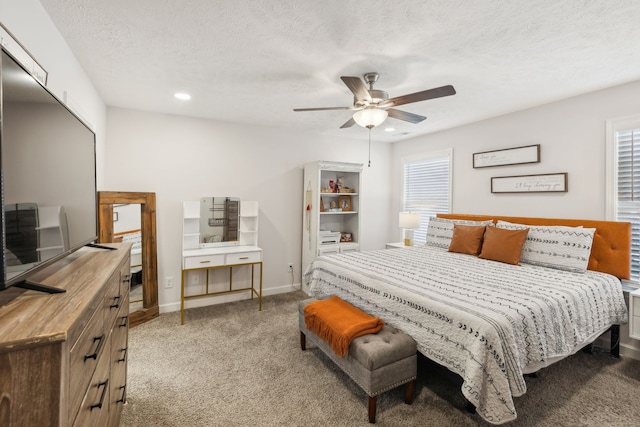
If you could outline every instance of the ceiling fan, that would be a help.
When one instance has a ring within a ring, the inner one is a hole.
[[[393,108],[397,106],[456,94],[455,89],[450,85],[439,87],[389,99],[387,91],[373,89],[373,84],[378,80],[379,74],[375,72],[363,74],[364,82],[370,86],[368,90],[360,77],[346,76],[340,76],[341,79],[354,95],[354,101],[353,106],[343,107],[303,108],[293,109],[297,112],[304,111],[343,110],[356,111],[351,119],[344,123],[340,128],[347,128],[356,124],[370,129],[381,124],[388,116],[415,124],[424,121],[426,117]]]

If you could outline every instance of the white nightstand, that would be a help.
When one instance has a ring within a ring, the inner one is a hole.
[[[629,293],[629,337],[635,339],[640,339],[640,289],[634,291]]]
[[[385,245],[385,249],[401,248],[405,247],[405,246],[403,242],[395,242],[391,243],[386,243]]]

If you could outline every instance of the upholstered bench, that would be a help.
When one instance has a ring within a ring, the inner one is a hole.
[[[368,414],[370,423],[375,423],[377,395],[406,383],[404,401],[408,404],[412,403],[415,379],[417,374],[417,350],[415,341],[408,335],[388,325],[384,326],[382,330],[376,334],[364,335],[353,340],[349,347],[349,354],[343,357],[338,357],[326,343],[306,328],[303,307],[316,300],[312,298],[301,301],[298,306],[299,316],[300,342],[302,350],[306,350],[306,339],[310,340],[339,366],[368,396]]]

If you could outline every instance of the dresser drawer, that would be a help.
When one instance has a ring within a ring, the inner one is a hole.
[[[82,399],[80,409],[73,424],[74,427],[97,426],[106,426],[109,418],[110,386],[109,382],[110,378],[110,359],[108,351],[103,351],[98,360],[98,363],[94,374],[91,378],[87,389],[80,395]],[[110,338],[105,344],[106,348],[110,348]]]
[[[121,276],[119,271],[109,281],[105,291],[105,295],[103,303],[104,323],[105,330],[110,330],[114,323],[120,308],[124,306],[124,299],[127,294],[123,294],[121,291]]]
[[[261,262],[261,252],[246,252],[244,253],[239,253],[227,254],[226,264],[229,265],[241,264],[257,262]]]
[[[87,388],[98,363],[99,356],[104,353],[104,349],[108,338],[108,330],[105,331],[102,311],[97,309],[76,343],[71,350],[69,358],[69,396],[70,402],[69,409],[69,419],[74,419]]]
[[[225,254],[217,254],[215,255],[209,255],[197,256],[185,257],[184,262],[185,264],[184,269],[190,269],[205,268],[224,265],[225,263]]]

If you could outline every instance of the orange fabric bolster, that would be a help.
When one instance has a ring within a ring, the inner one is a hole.
[[[330,299],[314,301],[308,304],[303,308],[306,328],[328,344],[337,356],[343,357],[348,354],[349,346],[352,340],[360,336],[379,332],[385,324],[381,319],[371,316],[334,295]]]

